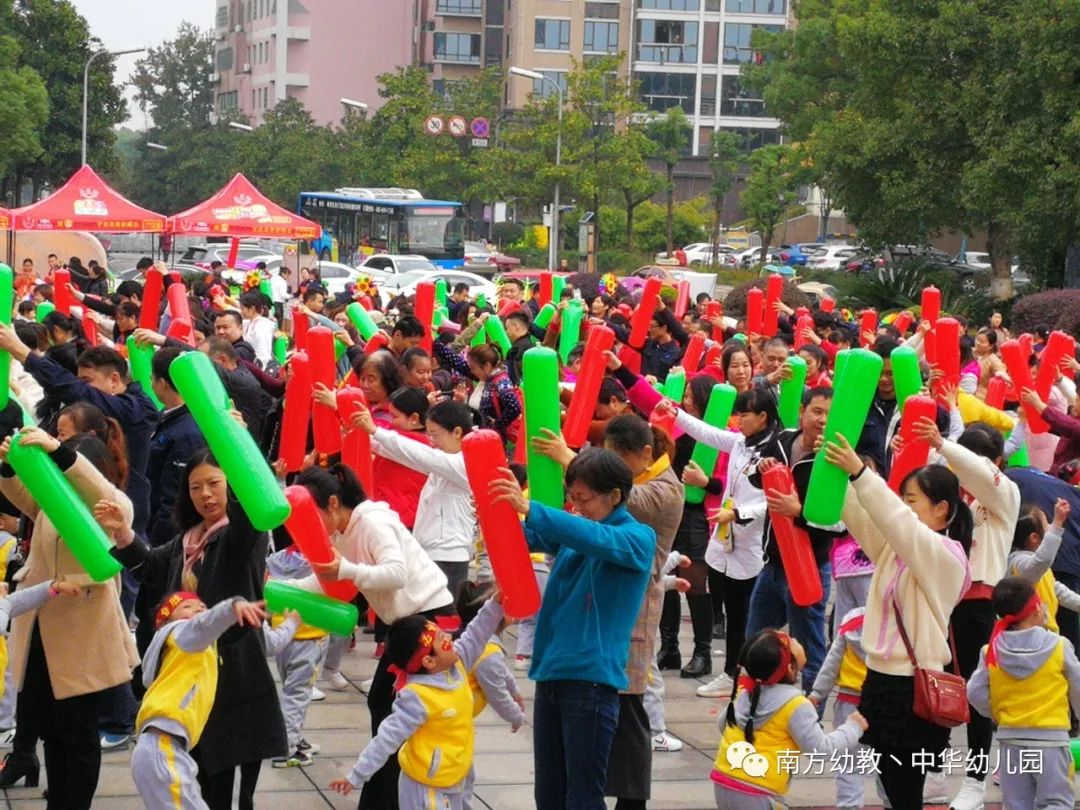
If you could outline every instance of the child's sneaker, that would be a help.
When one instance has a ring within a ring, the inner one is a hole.
[[[272,759],[272,768],[308,767],[313,763],[313,757],[308,753],[297,749],[291,756],[285,757],[276,757]]]
[[[652,737],[651,744],[652,750],[656,752],[676,752],[682,750],[683,746],[683,742],[665,731],[664,731]]]
[[[311,743],[302,737],[298,744],[297,749],[300,752],[313,756],[319,753],[321,749],[321,745]]]
[[[698,687],[696,691],[697,696],[709,698],[717,698],[730,697],[734,685],[730,676],[725,673],[721,673],[708,683]]]
[[[323,679],[327,684],[331,688],[338,691],[343,691],[348,689],[350,685],[349,681],[343,676],[339,670],[327,668],[323,670]]]
[[[118,734],[100,733],[100,745],[102,750],[109,750],[126,749],[131,739],[131,735],[127,734]]]
[[[514,669],[520,671],[527,671],[529,668],[531,660],[531,656],[520,655],[515,656]]]
[[[325,701],[327,695],[317,688],[313,686],[311,689],[311,702],[318,702]]]

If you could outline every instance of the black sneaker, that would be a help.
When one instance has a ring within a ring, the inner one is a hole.
[[[319,753],[321,749],[320,744],[313,744],[303,738],[298,742],[297,750],[299,751],[313,756]]]
[[[287,757],[276,757],[272,759],[272,768],[308,767],[313,763],[313,759],[310,754],[299,750]]]

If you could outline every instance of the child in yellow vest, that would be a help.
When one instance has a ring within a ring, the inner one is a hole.
[[[421,614],[402,619],[392,624],[385,653],[398,680],[398,693],[390,717],[384,721],[348,776],[331,781],[330,788],[344,796],[361,787],[396,751],[401,768],[398,786],[400,810],[462,810],[465,782],[472,763],[474,735],[474,699],[467,672],[476,664],[504,615],[499,594],[487,602],[457,642]]]
[[[171,808],[205,808],[197,781],[198,767],[189,752],[198,742],[214,702],[218,678],[217,639],[235,624],[259,627],[266,616],[262,603],[250,603],[238,598],[222,601],[209,610],[196,593],[180,591],[167,595],[155,614],[156,632],[143,659],[143,681],[147,688],[136,721],[138,741],[131,758],[132,776],[144,806],[153,810]]]
[[[968,699],[975,710],[996,722],[1000,753],[1000,784],[1004,808],[1071,808],[1075,802],[1072,781],[1072,757],[1069,745],[1070,707],[1080,711],[1080,664],[1069,641],[1046,628],[1047,608],[1030,583],[1019,577],[1006,577],[994,587],[992,600],[995,613],[1000,617],[993,629],[989,644],[982,649],[978,667],[968,682]]]
[[[833,751],[857,748],[859,738],[868,725],[858,710],[852,711],[845,722],[827,736],[820,727],[816,708],[797,685],[801,683],[800,671],[806,659],[802,646],[783,632],[767,629],[747,639],[742,648],[739,663],[746,676],[737,680],[724,723],[718,753],[711,773],[717,806],[721,810],[773,810],[781,805],[790,783],[790,771],[781,766],[781,753],[812,752],[830,755]]]
[[[1080,613],[1080,595],[1055,580],[1051,568],[1063,540],[1063,529],[1070,512],[1070,505],[1065,499],[1056,499],[1053,523],[1048,526],[1046,515],[1037,507],[1030,504],[1022,504],[1014,531],[1012,548],[1008,560],[1008,569],[1011,575],[1020,577],[1031,584],[1047,609],[1047,630],[1058,632],[1056,617],[1059,606]]]

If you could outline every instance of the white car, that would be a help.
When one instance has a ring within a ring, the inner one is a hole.
[[[404,254],[400,255],[384,254],[375,254],[367,258],[357,269],[370,276],[381,285],[386,281],[398,275],[412,271],[435,271],[439,269],[424,256]]]
[[[838,271],[846,267],[847,263],[858,255],[858,249],[847,244],[831,244],[820,248],[811,253],[806,264],[807,269],[831,271]]]
[[[687,264],[691,265],[702,264],[706,265],[710,264],[712,257],[712,242],[700,242],[687,245],[681,249],[686,255]],[[717,247],[717,264],[734,266],[736,263],[735,254],[738,250],[733,246],[721,243]],[[666,251],[656,254],[657,261],[668,258]]]
[[[470,299],[482,293],[493,305],[497,298],[498,289],[495,283],[474,273],[456,269],[436,269],[432,271],[424,270],[412,270],[388,278],[379,285],[384,294],[414,296],[418,284],[427,281],[433,282],[441,278],[446,282],[448,295],[458,283],[468,284]]]
[[[327,294],[331,297],[345,291],[346,286],[351,282],[355,282],[362,274],[359,270],[340,263],[328,261],[315,261],[311,263],[302,259],[300,263],[301,267],[311,266],[319,269],[322,286],[327,290]],[[242,285],[249,270],[225,270],[222,275],[225,279],[235,284]],[[271,275],[281,267],[283,260],[280,256],[266,259],[267,271]]]

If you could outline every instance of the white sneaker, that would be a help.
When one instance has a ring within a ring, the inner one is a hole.
[[[928,772],[925,777],[923,793],[923,800],[925,804],[942,804],[948,802],[948,788],[946,780],[946,776],[944,772]]]
[[[14,727],[0,732],[0,748],[11,748],[12,746],[16,731]]]
[[[332,689],[339,691],[347,690],[350,686],[349,681],[343,676],[339,670],[326,668],[323,672],[323,679],[328,685]]]
[[[531,656],[517,655],[515,658],[514,669],[518,671],[526,671],[529,669],[531,662]]]
[[[652,750],[658,752],[674,752],[682,750],[683,746],[683,742],[666,731],[664,731],[651,738]]]
[[[972,777],[965,777],[958,793],[950,804],[950,810],[983,810],[986,786],[984,781],[977,780]]]
[[[326,695],[322,691],[315,687],[312,687],[311,696],[311,702],[318,702],[326,700]]]
[[[696,693],[699,697],[714,698],[730,697],[732,690],[734,684],[730,676],[725,673],[722,673],[708,683],[698,687]]]

